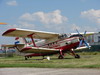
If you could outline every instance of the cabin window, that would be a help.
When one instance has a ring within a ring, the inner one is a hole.
[[[55,44],[55,42],[52,43]]]
[[[63,34],[59,36],[58,35],[58,39],[63,39],[69,36],[65,35],[67,34]]]

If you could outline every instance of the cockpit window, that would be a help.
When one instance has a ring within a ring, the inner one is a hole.
[[[68,37],[67,34],[60,34],[62,35],[58,36],[58,39],[63,39]]]

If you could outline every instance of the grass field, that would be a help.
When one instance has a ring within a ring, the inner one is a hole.
[[[26,60],[25,61],[23,56],[6,57],[0,57],[0,67],[30,67],[45,68],[99,68],[100,70],[100,53],[96,52],[92,52],[94,53],[78,53],[82,56],[81,57],[80,59],[76,59],[73,57],[69,55],[67,55],[66,54],[65,59],[56,59],[59,57],[57,55],[51,56],[51,60],[45,60],[47,59],[42,60],[42,57],[34,57],[30,59]]]

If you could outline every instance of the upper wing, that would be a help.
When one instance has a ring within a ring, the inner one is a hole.
[[[95,34],[95,32],[86,32],[85,36],[86,35],[87,36]],[[71,35],[73,35],[78,34],[78,33],[71,33]],[[80,34],[84,35],[84,33],[80,33]]]
[[[2,36],[6,36],[17,37],[30,37],[28,36],[33,34],[33,38],[38,39],[47,39],[55,37],[58,37],[60,35],[58,33],[46,32],[41,31],[31,30],[24,29],[14,28],[15,29],[10,29],[6,31],[2,34]]]
[[[60,49],[55,49],[43,48],[39,47],[41,48],[35,47],[26,47],[22,49],[21,52],[26,53],[47,53],[58,52],[59,50]]]

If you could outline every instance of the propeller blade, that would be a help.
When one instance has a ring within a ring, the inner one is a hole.
[[[84,38],[85,36],[87,31],[84,32]]]
[[[85,45],[89,48],[90,48],[87,42],[84,40]]]
[[[76,28],[77,33],[80,34],[78,30]]]
[[[81,47],[83,42],[83,40],[80,40],[79,47]]]
[[[79,47],[81,47],[83,43],[90,49],[90,47],[86,41],[85,40],[86,32],[88,31],[85,31],[81,38],[79,45]],[[77,33],[81,35],[77,29],[76,28]]]

